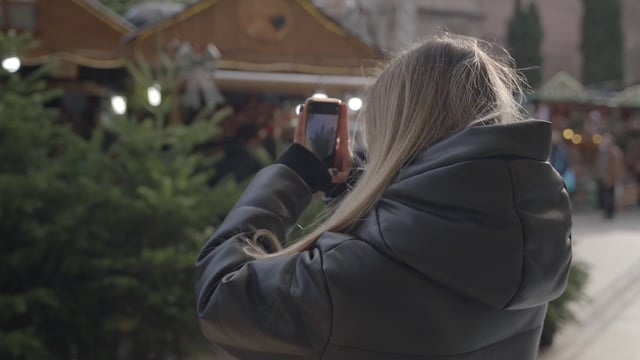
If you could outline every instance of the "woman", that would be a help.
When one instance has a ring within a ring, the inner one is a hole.
[[[283,248],[288,230],[307,206],[313,193],[341,180],[350,165],[347,147],[338,148],[337,168],[344,173],[331,177],[322,163],[306,148],[300,135],[279,161],[258,173],[227,218],[204,247],[197,260],[197,310],[203,332],[211,340],[241,359],[535,359],[547,303],[563,292],[571,259],[570,234],[571,221],[569,200],[561,178],[548,162],[552,129],[547,121],[523,121],[517,97],[519,79],[511,68],[486,52],[472,39],[448,37],[427,42],[402,53],[383,70],[369,91],[363,116],[367,164],[355,186],[337,204],[331,216],[301,240]],[[343,130],[338,144],[348,144]]]

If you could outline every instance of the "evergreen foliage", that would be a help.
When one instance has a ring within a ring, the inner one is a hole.
[[[621,0],[584,0],[584,15],[582,25],[582,42],[581,47],[583,59],[582,77],[584,83],[590,85],[608,82],[620,82],[623,78],[623,40],[621,20]]]
[[[549,303],[544,323],[541,341],[541,346],[548,346],[552,344],[554,335],[562,326],[571,321],[576,321],[575,315],[571,308],[571,303],[582,301],[585,297],[584,287],[587,282],[589,277],[587,265],[582,262],[574,262],[571,266],[566,288],[562,295]]]
[[[179,358],[189,352],[195,339],[201,339],[195,319],[193,293],[193,264],[199,248],[234,202],[241,189],[230,178],[212,187],[208,185],[215,159],[194,149],[219,134],[218,122],[229,113],[225,110],[202,114],[189,122],[172,123],[168,120],[177,99],[167,95],[160,107],[137,109],[132,98],[130,115],[106,118],[86,140],[60,121],[56,110],[45,106],[61,93],[47,88],[45,66],[26,76],[0,71],[0,239],[0,359],[156,359]],[[130,66],[133,71],[151,74],[140,64]],[[180,80],[177,75],[163,78],[170,90],[169,79]],[[7,44],[7,36],[0,34],[0,44]]]
[[[521,0],[516,0],[514,13],[508,24],[508,46],[511,54],[516,62],[516,66],[520,69],[527,78],[528,82],[533,89],[541,86],[543,61],[540,48],[543,40],[543,30],[540,21],[537,6],[535,2],[531,2],[526,10],[522,8]]]

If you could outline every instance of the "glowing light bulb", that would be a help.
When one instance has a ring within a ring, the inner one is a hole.
[[[162,101],[162,96],[160,84],[155,84],[147,88],[147,97],[148,103],[152,106],[156,107],[160,105]]]
[[[564,129],[562,135],[563,133],[563,137],[567,140],[571,140],[572,139],[574,135],[574,131],[572,129],[568,128],[566,129]]]
[[[600,134],[595,134],[594,136],[593,134],[592,140],[594,144],[598,144],[602,143],[603,139],[603,136]]]
[[[579,134],[574,134],[571,141],[572,141],[572,143],[577,145],[581,143],[582,141],[582,136]]]
[[[363,105],[363,101],[361,98],[357,97],[353,97],[348,100],[348,105],[349,109],[353,111],[357,111],[361,109]]]
[[[115,95],[111,97],[111,101],[110,101],[113,112],[119,115],[122,115],[126,113],[127,109],[127,105],[126,100],[123,96],[119,95]]]
[[[21,62],[19,58],[15,56],[12,56],[7,58],[3,59],[2,64],[3,69],[11,73],[15,73],[19,70],[21,66]]]

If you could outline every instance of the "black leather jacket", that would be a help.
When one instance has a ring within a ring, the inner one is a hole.
[[[349,233],[324,233],[311,250],[298,254],[255,261],[243,252],[243,234],[267,228],[282,240],[308,203],[326,169],[305,150],[291,149],[282,163],[266,167],[255,178],[213,237],[207,242],[197,260],[197,311],[203,331],[208,338],[241,359],[490,359],[535,360],[547,303],[561,294],[565,286],[571,258],[570,230],[571,226],[570,203],[561,178],[549,163],[550,123],[540,121],[526,121],[517,124],[472,127],[425,150],[401,170],[370,213]],[[315,173],[302,169],[300,162],[306,158],[307,167],[316,165]]]

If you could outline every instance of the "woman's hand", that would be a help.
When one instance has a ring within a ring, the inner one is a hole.
[[[334,162],[334,166],[328,170],[333,182],[331,183],[338,184],[345,182],[353,164],[352,156],[350,148],[350,139],[348,125],[348,112],[346,104],[340,104],[340,114],[338,124]],[[294,142],[304,146],[308,148],[305,138],[307,115],[307,106],[305,106],[299,117],[294,134]]]
[[[337,184],[345,182],[353,164],[353,156],[351,152],[349,131],[348,124],[348,110],[346,104],[341,104],[341,108],[338,126],[336,148],[334,159],[334,168],[329,170],[332,177],[332,182]]]

